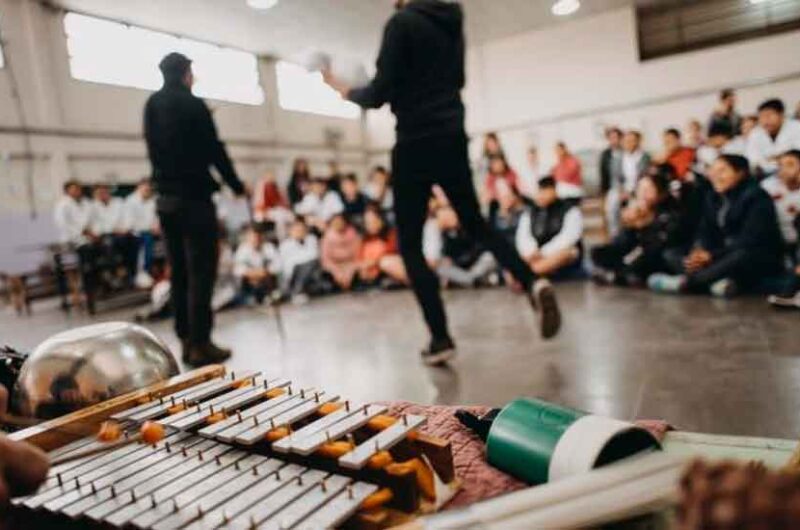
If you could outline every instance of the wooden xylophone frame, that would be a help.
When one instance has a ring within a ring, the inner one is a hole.
[[[227,377],[225,367],[213,365],[186,373],[137,391],[83,409],[12,434],[11,439],[27,441],[47,451],[55,451],[71,443],[96,433],[102,423],[113,417],[123,416],[136,407],[141,408],[167,400],[178,392],[189,392],[194,388]],[[306,468],[351,478],[359,483],[372,483],[391,489],[393,496],[391,503],[377,510],[359,511],[348,520],[344,526],[361,530],[376,530],[406,523],[419,515],[434,512],[437,504],[441,505],[442,498],[433,501],[420,494],[416,473],[408,471],[393,475],[381,470],[343,468],[336,460],[314,454],[305,455],[273,450],[268,442],[254,444],[246,448],[238,447],[254,455],[261,455],[290,464],[297,464]],[[422,456],[434,471],[441,488],[437,488],[437,496],[450,497],[458,489],[449,442],[414,431],[413,439],[405,437],[392,445],[389,450],[397,462]],[[113,525],[69,519],[60,515],[25,508],[18,504],[10,511],[11,528],[119,528]],[[297,428],[321,419],[318,417],[299,422]]]

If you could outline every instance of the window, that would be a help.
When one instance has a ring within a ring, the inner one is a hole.
[[[201,42],[93,17],[68,12],[63,18],[72,77],[79,80],[152,90],[160,88],[162,84],[162,77],[157,65],[166,54],[175,51],[183,53],[192,60],[195,79],[193,91],[197,96],[258,106],[264,102],[264,95],[259,80],[257,60],[255,54]]]
[[[353,103],[342,99],[337,93],[324,83],[320,72],[310,72],[303,67],[286,61],[279,61],[276,65],[278,96],[280,107],[286,110],[306,112],[329,116],[353,119],[359,117],[360,113],[359,107]]]
[[[640,5],[637,9],[637,15],[640,55],[643,60],[775,34],[800,28],[800,0],[707,0],[703,1],[673,0]]]

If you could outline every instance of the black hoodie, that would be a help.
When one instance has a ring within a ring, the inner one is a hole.
[[[210,166],[214,166],[225,182],[238,194],[243,193],[244,188],[236,173],[223,145],[219,139],[210,111],[202,99],[195,97],[180,79],[166,78],[163,88],[151,95],[146,104],[144,114],[144,133],[151,163],[154,188],[159,195],[183,199],[209,201],[213,192],[219,191],[219,185],[209,172]]]
[[[388,101],[397,119],[397,141],[418,139],[431,136],[464,133],[464,107],[459,93],[464,85],[464,57],[463,14],[459,4],[435,0],[413,0],[392,16],[385,28],[380,52],[377,61],[377,74],[369,85],[349,91],[349,99],[365,108],[378,108]]]

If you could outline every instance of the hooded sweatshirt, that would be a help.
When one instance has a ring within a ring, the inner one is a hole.
[[[385,27],[382,43],[376,66],[377,70],[375,77],[367,86],[350,90],[349,99],[365,108],[378,108],[388,102],[397,119],[396,129],[398,142],[434,136],[463,133],[464,109],[460,93],[464,85],[464,56],[463,15],[460,5],[439,0],[413,0],[394,14]]]
[[[160,90],[151,95],[146,104],[144,114],[144,132],[152,169],[153,184],[158,195],[181,199],[210,201],[211,197],[220,187],[210,174],[210,166],[214,166],[227,184],[238,194],[244,193],[244,186],[237,176],[223,145],[220,141],[210,112],[204,101],[194,95],[179,79],[168,77]]]

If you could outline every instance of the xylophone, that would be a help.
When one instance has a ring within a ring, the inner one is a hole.
[[[418,514],[432,512],[452,496],[457,487],[449,444],[417,431],[426,421],[422,416],[389,416],[384,405],[352,403],[324,390],[299,388],[285,378],[270,378],[258,372],[234,373],[213,365],[11,435],[49,450],[54,463],[47,480],[35,494],[14,501],[11,528],[131,528],[161,530],[178,529],[317,529],[341,527],[371,529],[386,528],[412,520]],[[117,423],[123,436],[133,436],[143,422],[155,422],[164,427],[165,437],[151,446],[138,439],[115,444],[106,451],[97,436],[81,436],[109,419]]]

